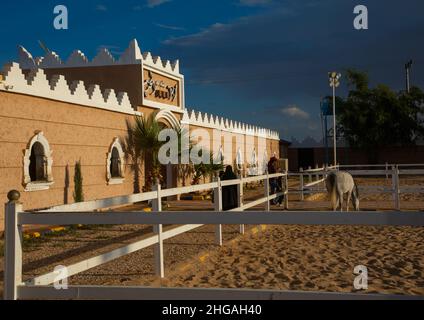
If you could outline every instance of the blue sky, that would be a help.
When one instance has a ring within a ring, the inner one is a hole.
[[[0,52],[0,63],[17,59],[16,46],[21,44],[35,56],[43,55],[36,40],[43,40],[49,48],[65,58],[75,49],[80,49],[91,59],[99,48],[105,45],[117,58],[132,38],[137,38],[142,50],[158,54],[167,59],[180,59],[180,67],[186,78],[186,101],[187,107],[278,130],[282,138],[289,139],[293,136],[299,139],[308,136],[321,137],[319,110],[320,98],[330,93],[326,72],[354,67],[368,72],[373,85],[384,82],[398,91],[404,88],[404,62],[413,58],[412,84],[424,87],[424,18],[424,1],[420,0],[239,0],[138,0],[35,1],[26,0],[1,2],[0,34],[2,41]],[[353,8],[359,4],[367,5],[369,12],[369,30],[359,32],[353,28]],[[69,30],[54,30],[53,25],[53,7],[59,4],[67,5],[69,12]],[[341,95],[346,93],[346,85],[342,80]]]

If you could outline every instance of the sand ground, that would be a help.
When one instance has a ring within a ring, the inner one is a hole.
[[[320,226],[268,226],[266,230],[253,234],[239,235],[238,226],[224,226],[224,246],[219,247],[214,244],[214,226],[205,226],[165,241],[164,249],[166,279],[158,280],[153,273],[153,248],[147,248],[115,260],[72,277],[68,280],[72,284],[144,285],[156,286],[223,287],[353,292],[354,266],[366,265],[369,275],[369,292],[409,294],[424,294],[424,228],[398,227]],[[92,226],[74,230],[61,235],[50,236],[24,242],[24,280],[51,271],[58,265],[68,265],[131,243],[148,236],[152,230],[150,226]],[[329,203],[324,195],[315,196],[305,201],[298,201],[299,195],[290,195],[290,210],[329,210]],[[365,210],[392,210],[393,202],[389,193],[361,196],[361,208]],[[424,189],[422,194],[401,194],[401,205],[403,210],[420,211],[424,209]],[[212,210],[212,204],[207,201],[170,202],[170,210]],[[358,179],[359,185],[382,185],[386,179]],[[263,190],[258,188],[245,191],[246,200],[263,196]],[[424,185],[424,179],[411,178],[402,180],[403,185]],[[3,257],[0,257],[0,282],[3,278]],[[134,205],[128,209],[139,210],[141,205]],[[295,188],[296,181],[290,181],[291,187]],[[248,231],[255,226],[246,226]],[[272,210],[281,210],[275,206]]]

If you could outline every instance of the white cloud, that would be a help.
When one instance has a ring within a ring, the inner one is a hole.
[[[163,4],[169,2],[173,0],[147,0],[147,7],[152,8]]]
[[[98,4],[96,7],[96,10],[99,11],[107,11],[107,7],[106,6],[102,4]]]
[[[158,27],[165,29],[179,31],[184,31],[185,29],[186,28],[176,26],[168,25],[158,23],[154,24]]]
[[[281,109],[281,111],[282,113],[291,117],[303,119],[309,119],[310,115],[306,112],[301,109],[295,105],[289,105],[288,107]]]

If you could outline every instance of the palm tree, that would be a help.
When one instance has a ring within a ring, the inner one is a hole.
[[[193,180],[193,184],[198,184],[199,181],[202,176],[204,181],[204,183],[207,177],[211,178],[217,174],[220,171],[224,170],[223,159],[222,157],[220,163],[214,163],[214,156],[212,151],[210,154],[210,159],[209,163],[206,163],[206,164],[202,162],[199,164],[194,165],[195,174]],[[202,150],[200,153],[201,153],[207,150]]]
[[[159,141],[158,136],[163,127],[156,119],[156,111],[146,117],[142,116],[136,116],[133,124],[127,121],[127,135],[124,139],[124,149],[126,158],[131,160],[132,164],[132,169],[134,173],[134,188],[135,192],[140,191],[139,180],[142,170],[141,171],[142,165],[144,162],[146,175],[146,190],[150,190],[157,179],[162,180],[161,173],[161,166],[158,160],[158,153],[160,148],[164,143],[163,141]]]

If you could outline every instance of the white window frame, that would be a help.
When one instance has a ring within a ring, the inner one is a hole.
[[[115,137],[111,145],[107,154],[106,164],[107,176],[107,184],[110,185],[122,184],[125,180],[124,175],[125,165],[124,160],[124,152],[121,144],[119,138]],[[120,166],[122,177],[112,177],[110,170],[111,161],[113,148],[117,148],[121,163]]]
[[[24,173],[23,182],[24,190],[29,192],[34,191],[47,190],[54,183],[52,173],[52,165],[53,161],[52,154],[53,152],[50,148],[49,142],[45,137],[43,132],[40,131],[31,139],[27,147],[24,151],[24,155],[23,162]],[[36,142],[40,143],[43,147],[45,154],[47,162],[47,176],[46,181],[31,181],[30,173],[29,171],[31,151],[33,146]]]

